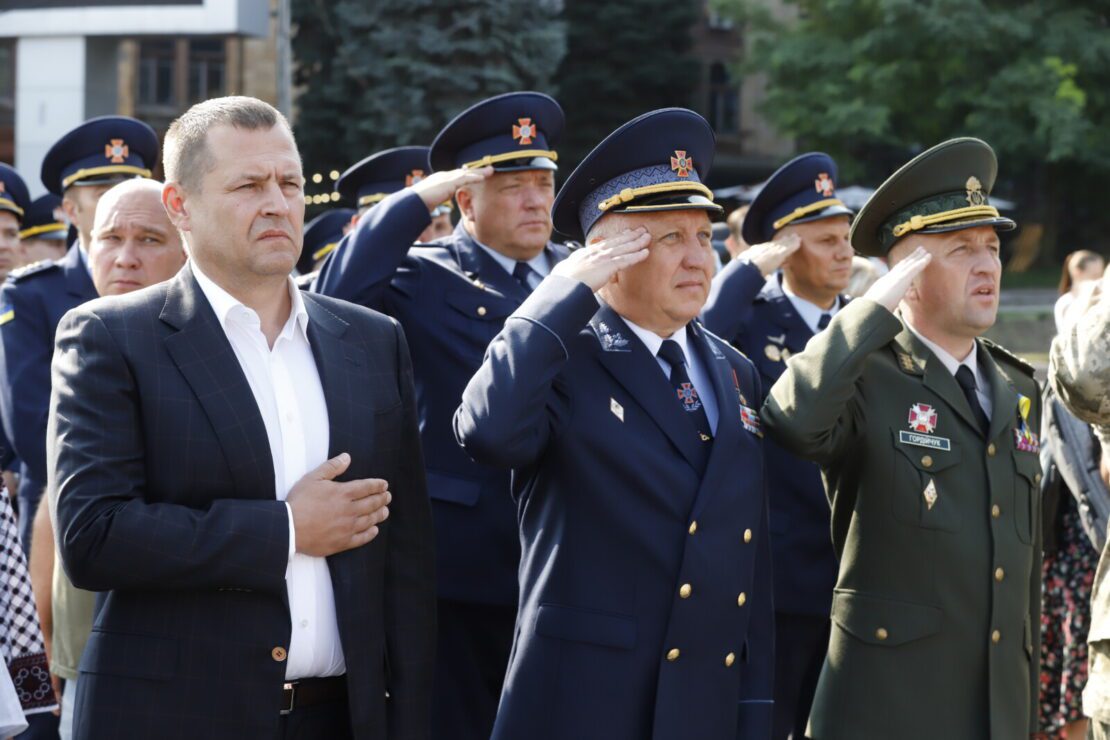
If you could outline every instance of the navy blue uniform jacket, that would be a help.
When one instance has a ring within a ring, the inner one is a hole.
[[[830,508],[819,466],[792,454],[770,438],[765,441],[766,473],[770,502],[771,543],[774,566],[776,610],[787,613],[825,616],[829,614],[838,566],[831,539]],[[759,370],[764,397],[786,368],[786,358],[803,350],[813,333],[782,290],[777,276],[767,281],[753,264],[735,260],[714,279],[712,291],[702,314],[704,325],[747,355]]]
[[[612,309],[599,303],[587,286],[564,277],[550,275],[506,323],[467,389],[455,420],[457,438],[477,460],[511,469],[522,536],[521,601],[515,642],[493,735],[494,739],[620,739],[767,738],[770,732],[773,655],[773,608],[761,437],[742,423],[741,404],[750,408],[762,396],[753,366],[726,343],[690,323],[690,339],[711,377],[721,416],[704,475],[697,464],[699,440],[658,363]]]
[[[403,327],[411,347],[421,437],[427,465],[427,478],[435,525],[439,597],[461,601],[516,606],[520,548],[507,471],[473,463],[456,443],[450,422],[466,384],[480,366],[487,347],[501,329],[506,318],[526,299],[527,292],[459,226],[452,235],[427,245],[411,246],[430,220],[428,210],[419,197],[407,190],[393,194],[366,213],[324,264],[312,290],[378,310],[396,318]],[[549,243],[546,251],[552,265],[568,255],[564,246]]]

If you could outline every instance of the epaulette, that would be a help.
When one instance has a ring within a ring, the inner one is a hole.
[[[1021,358],[1017,356],[1002,346],[984,337],[980,337],[979,341],[997,358],[1008,362],[1024,372],[1032,378],[1035,374],[1035,369],[1033,365]]]
[[[40,260],[40,261],[18,268],[9,272],[8,279],[13,282],[18,282],[30,276],[49,271],[53,269],[60,269],[60,266],[54,260]]]

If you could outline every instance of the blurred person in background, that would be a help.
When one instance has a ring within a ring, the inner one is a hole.
[[[744,220],[749,209],[749,205],[744,205],[730,212],[725,221],[730,232],[728,237],[725,241],[725,246],[730,256],[730,260],[735,258],[748,249],[750,245],[745,241],[742,232],[742,228]]]
[[[1101,255],[1089,250],[1076,250],[1066,256],[1063,264],[1059,286],[1059,296],[1054,308],[1054,316],[1057,333],[1064,333],[1070,320],[1074,320],[1074,316],[1069,316],[1071,309],[1084,284],[1099,279],[1105,271],[1105,260]]]

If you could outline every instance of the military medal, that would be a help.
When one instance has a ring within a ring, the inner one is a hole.
[[[931,511],[936,502],[938,496],[934,481],[931,477],[923,492],[923,496],[927,505],[927,509]]]
[[[1017,450],[1034,454],[1039,452],[1039,437],[1029,428],[1028,417],[1031,410],[1031,399],[1018,393],[1018,408],[1019,414],[1018,427],[1014,429],[1015,446]]]
[[[903,430],[899,432],[899,441],[904,444],[926,447],[932,449],[944,451],[950,451],[951,447],[950,439],[938,436],[932,434],[938,422],[938,415],[936,409],[926,403],[915,403],[910,407],[908,415],[908,424],[910,431]]]
[[[768,359],[774,362],[780,362],[782,359],[782,354],[780,348],[772,343],[765,346],[765,354]]]

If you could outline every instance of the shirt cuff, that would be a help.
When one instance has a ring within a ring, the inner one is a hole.
[[[289,542],[286,573],[284,574],[287,580],[290,575],[293,558],[296,551],[295,544],[295,531],[293,515],[291,507],[286,501],[284,504],[286,508],[288,520],[289,538]]]

